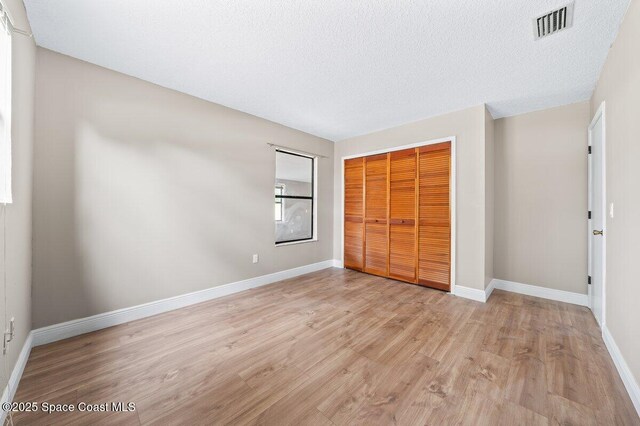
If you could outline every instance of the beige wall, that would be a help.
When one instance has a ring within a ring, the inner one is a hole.
[[[7,286],[6,294],[1,297],[6,298],[6,314],[4,303],[0,303],[0,316],[2,323],[2,330],[6,330],[5,318],[15,317],[16,334],[14,339],[9,345],[7,356],[7,373],[10,374],[31,328],[31,236],[32,202],[32,162],[35,54],[36,50],[33,39],[15,33],[12,42],[12,165],[13,203],[0,208],[3,222],[6,218],[6,236],[0,225],[0,241],[6,240],[6,264],[1,264],[2,269],[6,268]],[[21,0],[3,0],[12,15],[16,27],[29,31],[29,27]],[[0,377],[0,389],[4,389],[7,383],[3,373]],[[0,269],[0,278],[4,272]],[[5,292],[2,285],[0,291]]]
[[[495,123],[493,118],[489,111],[485,108],[484,134],[485,140],[485,251],[484,249],[485,265],[484,285],[486,289],[490,284],[494,277],[494,210],[495,194],[494,179],[495,175],[494,170],[495,166],[494,162],[495,140]]]
[[[333,143],[262,119],[198,99],[40,48],[37,52],[34,199],[34,244],[33,323],[38,327],[173,296],[325,260],[332,259],[333,197]],[[318,205],[318,242],[275,248],[274,243],[273,190],[275,175],[275,154],[267,141],[327,156],[319,160]],[[253,253],[260,254],[260,263],[252,264]]]
[[[495,225],[494,268],[495,278],[578,293],[587,294],[587,129],[589,122],[589,106],[588,101],[576,104],[495,120]]]
[[[638,306],[640,295],[640,106],[640,1],[632,0],[615,42],[610,50],[591,102],[591,116],[595,113],[601,102],[606,101],[606,169],[607,203],[614,203],[615,211],[614,218],[607,217],[606,308],[606,326],[610,331],[635,377],[636,382],[640,384],[640,310]]]
[[[337,142],[335,149],[335,182],[334,186],[335,202],[334,257],[342,260],[342,225],[343,215],[342,196],[343,192],[342,169],[342,157],[452,136],[457,137],[457,197],[456,280],[458,285],[484,290],[485,276],[485,165],[484,161],[485,151],[484,143],[485,133],[485,109],[482,105],[460,111]]]

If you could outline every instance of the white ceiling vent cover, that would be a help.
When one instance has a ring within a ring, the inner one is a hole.
[[[567,5],[549,12],[545,14],[533,19],[534,33],[534,38],[537,40],[571,27],[573,23],[574,2]]]

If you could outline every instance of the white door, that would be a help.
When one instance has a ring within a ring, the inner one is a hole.
[[[605,282],[605,250],[606,212],[605,181],[605,120],[603,103],[594,117],[589,128],[589,146],[590,150],[589,159],[589,203],[590,207],[589,234],[589,268],[591,280],[590,293],[591,297],[590,304],[594,315],[601,328],[604,324],[605,296],[604,288]]]

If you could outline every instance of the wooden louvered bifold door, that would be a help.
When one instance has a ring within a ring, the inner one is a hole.
[[[450,291],[451,240],[450,203],[450,181],[451,153],[450,142],[420,147],[419,152],[419,215],[418,238],[418,283],[443,290]]]
[[[445,142],[431,145],[352,159],[344,160],[344,264],[346,268],[449,291],[451,284],[451,208],[450,204],[451,154],[451,142]]]
[[[416,199],[417,157],[415,148],[390,153],[389,218],[389,277],[412,282],[416,282],[416,253],[417,249],[416,236]]]
[[[344,169],[344,186],[345,190],[344,205],[344,267],[362,271],[364,267],[364,162],[364,158],[360,158],[345,160]]]
[[[364,240],[365,248],[364,271],[377,275],[388,276],[388,230],[387,223],[388,201],[388,154],[365,157],[365,214],[364,219],[365,233]]]

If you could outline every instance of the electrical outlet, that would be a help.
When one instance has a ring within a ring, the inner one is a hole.
[[[4,356],[7,352],[8,348],[8,343],[12,341],[14,337],[15,333],[15,319],[13,316],[10,320],[10,321],[8,329],[4,332],[3,337],[3,354]]]
[[[258,254],[253,254],[253,258],[252,260],[254,264],[258,263],[259,261],[259,259]]]

